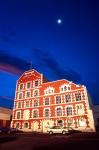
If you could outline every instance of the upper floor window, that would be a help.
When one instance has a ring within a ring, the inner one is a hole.
[[[22,82],[19,87],[20,87],[20,91],[21,90],[24,88],[24,84]]]
[[[21,117],[21,112],[16,112],[16,119],[20,119]]]
[[[33,118],[38,118],[39,115],[38,110],[34,110],[33,113]]]
[[[50,110],[46,108],[44,111],[44,117],[49,117],[50,113],[49,115]]]
[[[34,107],[37,107],[38,105],[38,100],[34,100]]]
[[[83,104],[78,104],[77,103],[76,108],[77,115],[81,115],[84,114],[84,108]]]
[[[63,84],[60,88],[60,92],[70,91],[70,85],[68,84]]]
[[[53,94],[54,92],[54,88],[53,87],[49,87],[44,90],[45,95]]]
[[[56,104],[57,104],[61,103],[61,96],[56,96]]]
[[[46,98],[45,99],[45,105],[49,105],[49,97],[48,97]]]
[[[81,94],[82,93],[79,92],[75,93],[76,102],[77,101],[81,101]]]
[[[18,102],[18,108],[21,108],[22,106],[22,102]]]
[[[71,95],[70,94],[66,94],[65,96],[65,100],[66,104],[67,102],[71,102]]]
[[[38,89],[33,91],[34,94],[33,95],[34,97],[39,96],[39,90]]]
[[[28,101],[25,102],[25,107],[30,107],[30,102]]]
[[[56,111],[56,115],[58,116],[62,116],[62,108],[57,108]]]
[[[19,99],[22,99],[23,97],[23,93],[19,93],[18,96]]]
[[[73,115],[72,114],[72,107],[67,107],[66,111],[67,109],[67,116]]]
[[[26,98],[30,98],[31,97],[31,93],[32,92],[28,91],[26,93]]]
[[[37,79],[35,82],[35,87],[38,86],[39,86],[39,81]]]
[[[27,85],[27,89],[31,88],[31,82],[28,82]]]

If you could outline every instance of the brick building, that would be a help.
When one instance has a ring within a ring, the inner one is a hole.
[[[90,99],[89,99],[87,90],[85,86],[81,85],[74,84],[72,81],[69,81],[64,79],[51,82],[50,82],[43,76],[44,75],[39,73],[35,70],[31,70],[24,72],[22,76],[18,79],[16,86],[16,92],[14,101],[13,116],[12,122],[11,125],[12,127],[16,127],[20,129],[25,131],[29,131],[46,132],[48,128],[54,125],[66,126],[70,126],[76,129],[78,129],[84,131],[95,131],[93,115],[92,108],[90,105]]]

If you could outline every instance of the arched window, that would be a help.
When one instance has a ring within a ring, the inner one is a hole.
[[[58,116],[62,116],[62,108],[57,108],[56,111],[56,115]]]
[[[34,110],[33,113],[33,118],[38,118],[39,115],[38,110]]]
[[[16,123],[15,126],[15,128],[19,128],[19,123]]]
[[[16,112],[16,119],[20,119],[21,117],[21,112]]]
[[[71,88],[69,84],[63,84],[60,88],[60,92],[70,91]]]
[[[62,127],[63,125],[63,120],[57,120],[57,125]]]
[[[67,107],[66,111],[67,109],[67,116],[73,115],[72,114],[72,107]]]
[[[39,96],[39,90],[37,89],[38,90],[34,90],[33,93],[34,93],[33,96],[35,97]]]
[[[22,92],[18,94],[18,99],[22,99],[23,97],[23,93]]]
[[[49,114],[50,110],[49,109],[45,109],[44,112],[44,117],[49,117]]]
[[[38,100],[35,99],[34,102],[34,107],[37,107],[38,105]]]
[[[24,123],[24,128],[28,128],[28,123],[26,123],[28,122]]]
[[[84,106],[82,104],[78,104],[77,103],[76,108],[77,115],[81,115],[84,114]]]
[[[49,95],[54,93],[54,88],[53,87],[49,87],[44,90],[45,95]]]

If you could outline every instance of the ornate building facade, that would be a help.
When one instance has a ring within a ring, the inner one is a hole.
[[[11,126],[17,128],[18,128],[24,131],[29,131],[46,132],[48,128],[54,125],[57,126],[64,126],[62,127],[69,126],[79,130],[86,131],[95,131],[93,115],[92,109],[90,105],[90,100],[88,97],[88,93],[86,87],[82,85],[77,85],[70,81],[64,79],[51,82],[50,82],[43,76],[44,75],[39,73],[35,70],[31,70],[24,72],[22,76],[18,79],[16,86],[15,98],[14,101],[13,116]]]

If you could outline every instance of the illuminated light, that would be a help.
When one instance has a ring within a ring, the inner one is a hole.
[[[57,21],[58,24],[61,24],[62,22],[61,18],[60,20],[59,18]]]

